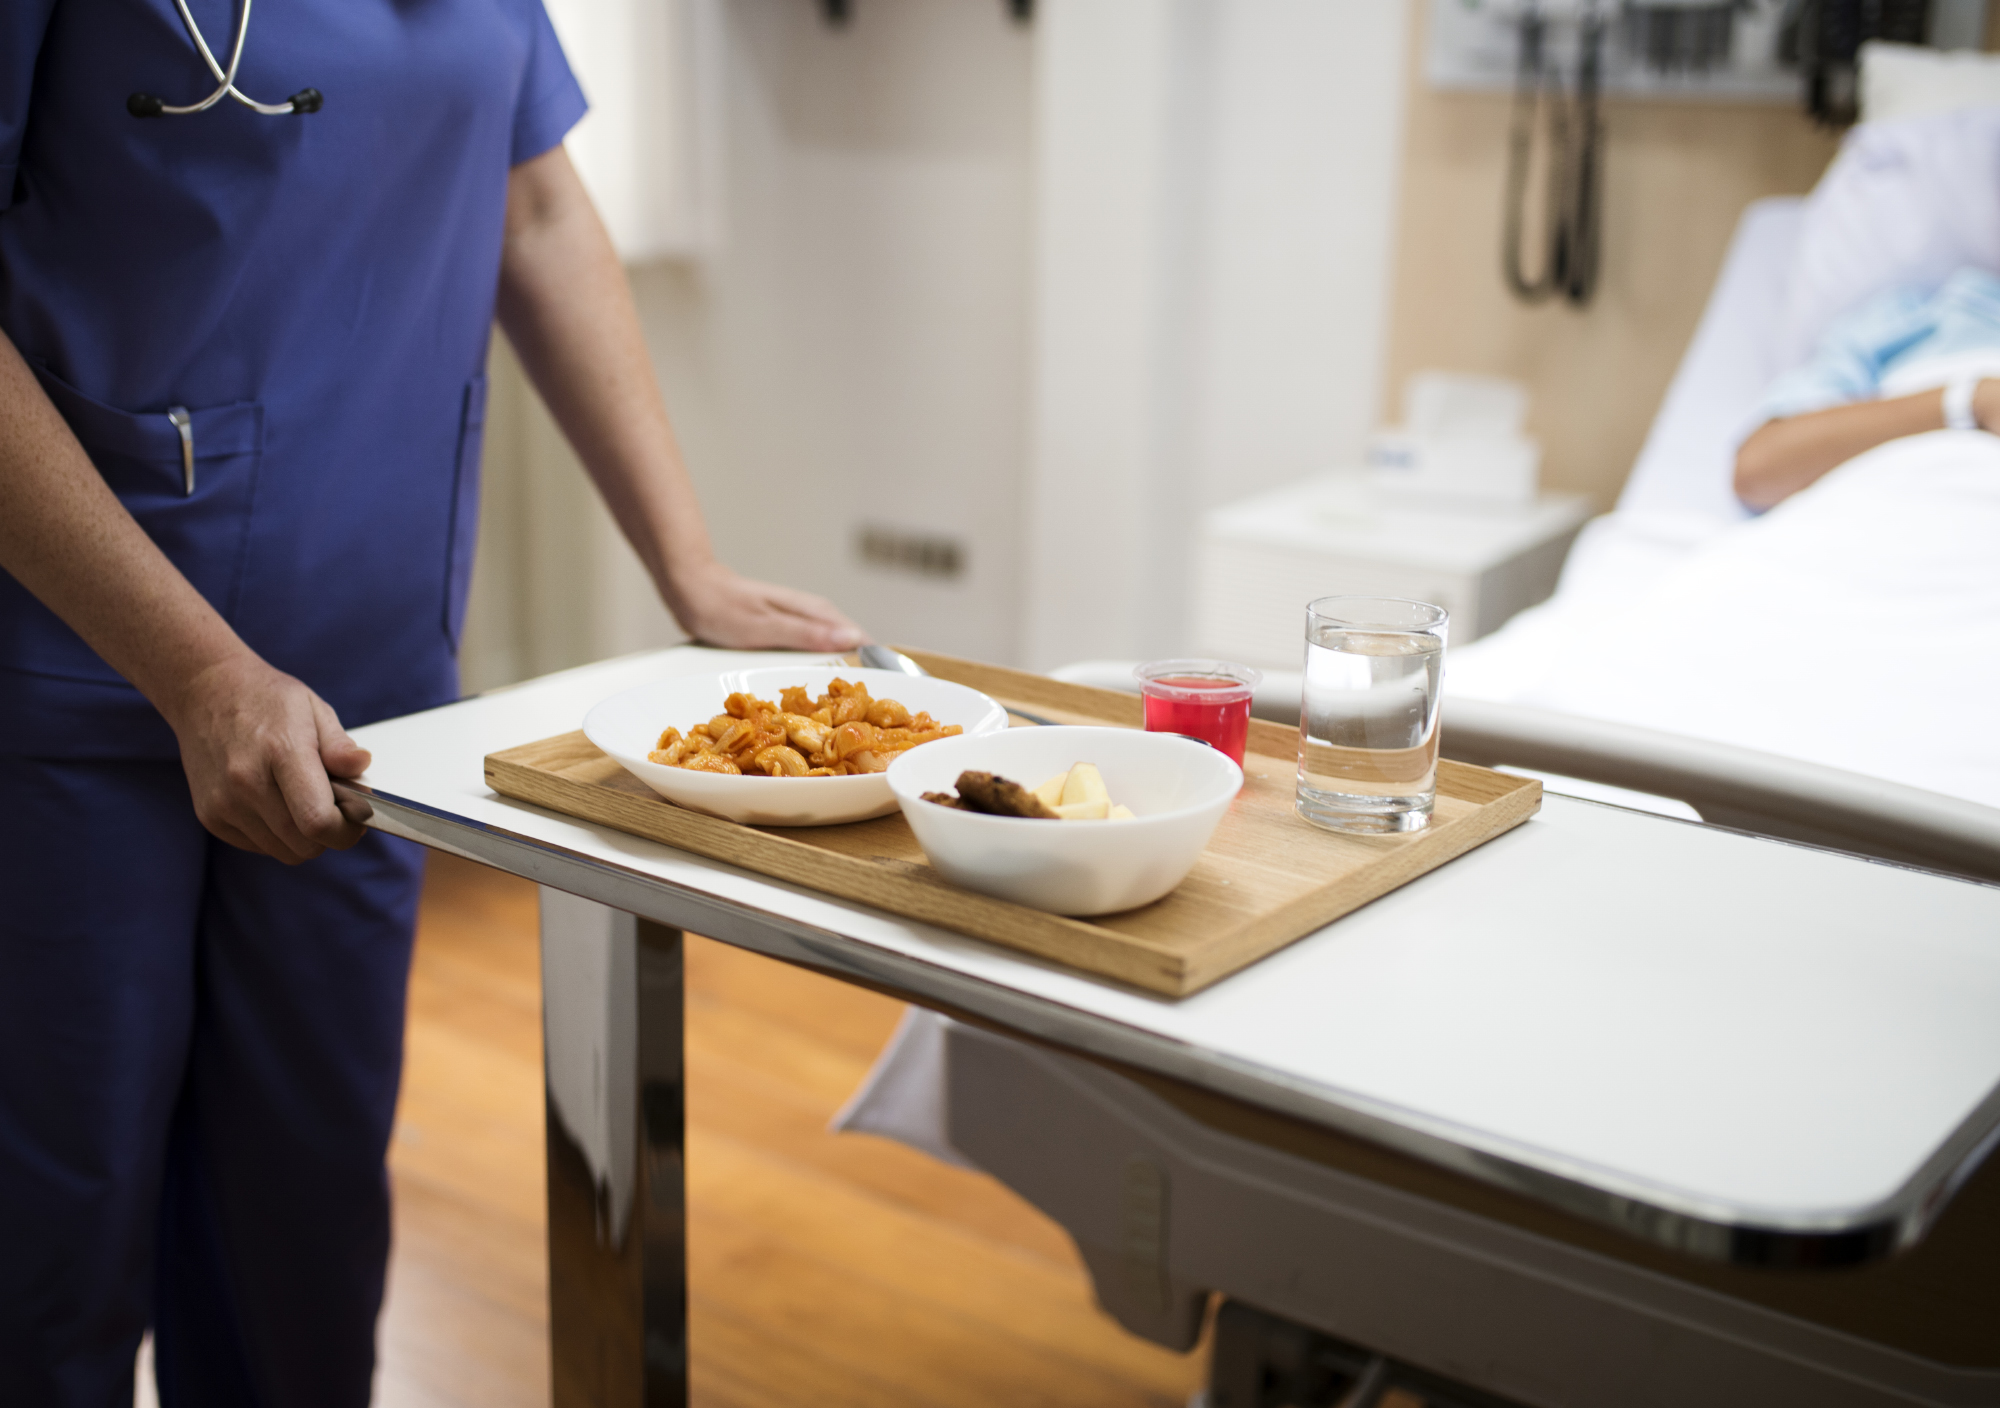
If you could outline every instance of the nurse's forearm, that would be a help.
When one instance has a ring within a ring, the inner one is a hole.
[[[627,280],[604,226],[561,147],[516,168],[510,182],[506,240],[498,302],[499,320],[533,381],[655,581],[671,596],[678,576],[713,560],[713,548],[658,390]]]
[[[1864,401],[1767,422],[1746,439],[1738,451],[1733,484],[1738,498],[1751,508],[1766,509],[1805,488],[1848,460],[1893,439],[1945,428],[1942,392],[1930,390],[1888,400]],[[2000,429],[2000,380],[1981,381],[1974,399],[1974,411],[1983,429]]]
[[[157,548],[110,491],[10,340],[0,337],[0,564],[84,638],[100,656],[164,711],[170,711],[192,675],[247,651],[241,640]]]
[[[369,759],[341,731],[331,709],[304,685],[263,663],[177,570],[112,493],[9,339],[0,333],[0,564],[161,710],[180,742],[195,807],[205,826],[226,841],[288,861],[307,859],[327,846],[351,846],[362,830],[336,806],[327,774],[358,775]]]
[[[515,167],[511,177],[497,315],[530,375],[677,619],[692,635],[714,644],[745,648],[779,647],[831,651],[849,649],[867,637],[833,605],[806,592],[740,577],[716,560],[691,480],[680,455],[654,375],[626,276],[601,221],[561,147]]]

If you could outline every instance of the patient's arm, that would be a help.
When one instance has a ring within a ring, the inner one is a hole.
[[[1738,498],[1751,509],[1764,510],[1805,488],[1842,463],[1889,440],[1944,428],[1943,392],[1932,389],[1889,400],[1864,401],[1769,421],[1749,436],[1738,451],[1733,484]],[[2000,433],[2000,380],[1986,379],[1979,383],[1972,403],[1980,428]]]

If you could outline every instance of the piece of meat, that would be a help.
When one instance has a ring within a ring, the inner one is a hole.
[[[969,770],[961,773],[957,781],[957,793],[972,809],[989,814],[1037,819],[1058,819],[1057,814],[1026,788],[1017,783],[991,773]]]
[[[922,793],[922,800],[953,809],[970,810],[969,806],[954,794],[940,791]]]

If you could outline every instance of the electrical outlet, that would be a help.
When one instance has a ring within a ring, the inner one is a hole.
[[[862,525],[856,532],[856,552],[861,561],[870,565],[932,578],[953,579],[963,575],[967,553],[963,541],[954,537],[876,525]]]

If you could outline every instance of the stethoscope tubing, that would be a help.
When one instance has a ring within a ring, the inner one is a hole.
[[[206,111],[227,96],[263,115],[278,115],[299,111],[295,99],[278,104],[267,104],[253,100],[236,88],[234,83],[246,42],[252,0],[243,0],[227,70],[220,64],[205,39],[185,0],[174,0],[175,6],[194,45],[218,83],[217,89],[195,104],[183,105],[160,104],[158,112],[163,115],[186,115]]]

